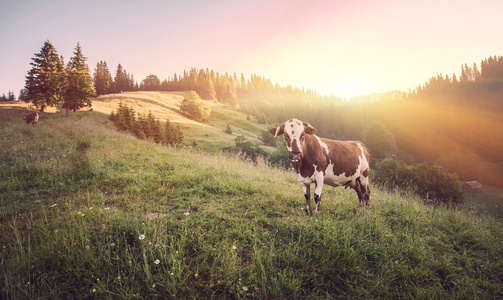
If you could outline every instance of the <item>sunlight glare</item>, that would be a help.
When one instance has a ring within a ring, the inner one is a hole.
[[[364,94],[361,88],[358,84],[350,82],[342,82],[335,87],[335,96],[336,96],[348,99]]]

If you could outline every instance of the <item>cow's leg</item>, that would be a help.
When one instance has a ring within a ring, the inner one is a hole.
[[[316,212],[320,212],[321,210],[321,200],[323,185],[324,180],[323,175],[320,171],[319,175],[316,176],[315,185],[315,189],[314,198],[316,205]]]
[[[361,186],[361,190],[363,194],[363,200],[365,203],[366,208],[369,204],[370,198],[370,190],[369,185],[368,172],[367,172],[360,176]]]
[[[308,184],[303,184],[304,195],[306,200],[306,215],[310,215],[312,213],[310,203],[310,185]]]
[[[363,202],[364,196],[363,197],[362,187],[361,183],[360,178],[357,178],[353,187],[352,187],[356,192],[358,196],[359,200],[360,206],[363,206]]]

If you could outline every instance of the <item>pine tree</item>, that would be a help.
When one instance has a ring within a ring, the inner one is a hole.
[[[114,78],[114,90],[116,93],[120,93],[128,90],[129,80],[127,74],[123,68],[121,64],[118,64],[115,77]]]
[[[58,105],[64,96],[67,80],[66,74],[62,58],[59,57],[53,45],[48,41],[46,41],[40,52],[35,54],[35,56],[30,64],[32,68],[26,77],[25,88],[27,91],[27,96],[33,104],[42,111],[47,107]]]
[[[200,72],[198,79],[198,85],[200,93],[201,98],[211,101],[217,101],[216,94],[213,82],[208,70],[205,71],[207,72]]]
[[[8,101],[14,101],[16,100],[14,92],[13,92],[9,90],[8,95]]]
[[[113,81],[112,76],[105,61],[101,61],[97,63],[94,73],[94,83],[97,95],[101,95],[108,94],[113,92]]]
[[[481,79],[482,78],[477,66],[475,62],[473,65],[472,72],[472,79],[473,81],[477,81]]]
[[[94,86],[94,82],[90,74],[88,66],[85,62],[88,59],[84,57],[79,42],[75,49],[74,55],[68,63],[66,72],[68,77],[68,85],[65,94],[63,108],[66,108],[67,115],[70,109],[74,110],[84,106],[90,107],[92,103],[90,97],[95,96],[96,92]]]

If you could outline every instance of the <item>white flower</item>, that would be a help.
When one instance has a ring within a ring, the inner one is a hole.
[[[191,214],[189,212],[185,212],[185,213],[183,214],[187,216]]]
[[[235,246],[231,247],[235,250],[238,248]]]
[[[248,287],[244,286],[242,286],[242,288],[244,291],[248,291]]]
[[[155,264],[159,264],[160,262],[160,260],[158,259],[154,261]]]
[[[144,234],[140,234],[139,237],[140,240],[144,240],[145,239],[145,235]]]

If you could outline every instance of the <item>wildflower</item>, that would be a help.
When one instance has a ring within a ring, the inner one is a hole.
[[[185,212],[185,213],[183,214],[187,216],[191,214],[189,212]]]
[[[152,286],[154,289],[156,285],[154,284]]]
[[[111,208],[107,207],[105,208],[103,209],[105,210],[109,210]]]
[[[176,251],[176,254],[180,253],[178,252],[180,251]]]
[[[232,283],[233,282],[229,281],[228,284],[231,285]]]
[[[214,245],[214,248],[217,248],[217,245]]]
[[[238,248],[235,246],[231,247],[235,250]]]
[[[154,261],[155,264],[159,264],[160,262],[160,260],[158,259]]]
[[[82,217],[86,215],[84,214],[82,214]]]
[[[149,245],[151,244],[151,241],[149,240],[148,239],[146,243]]]
[[[259,291],[259,288],[257,287],[255,287],[255,291]]]
[[[90,250],[90,246],[88,245],[84,248],[88,251]]]
[[[97,281],[99,281],[99,278],[97,278]]]
[[[193,276],[198,277],[198,273],[194,273],[196,274]]]
[[[92,292],[95,293],[96,291],[96,289],[93,289]]]
[[[229,274],[232,274],[231,270],[230,272],[229,270]]]
[[[88,208],[91,210],[94,208],[92,207]]]
[[[248,287],[244,286],[242,286],[242,288],[244,291],[248,291]]]
[[[140,234],[139,236],[139,240],[144,240],[145,239],[145,235],[144,234]]]
[[[319,238],[318,234],[316,237]]]
[[[110,246],[113,247],[115,246],[115,243],[111,243]]]
[[[120,280],[121,278],[119,275],[117,279]]]
[[[174,275],[172,271],[170,274],[172,277]]]

